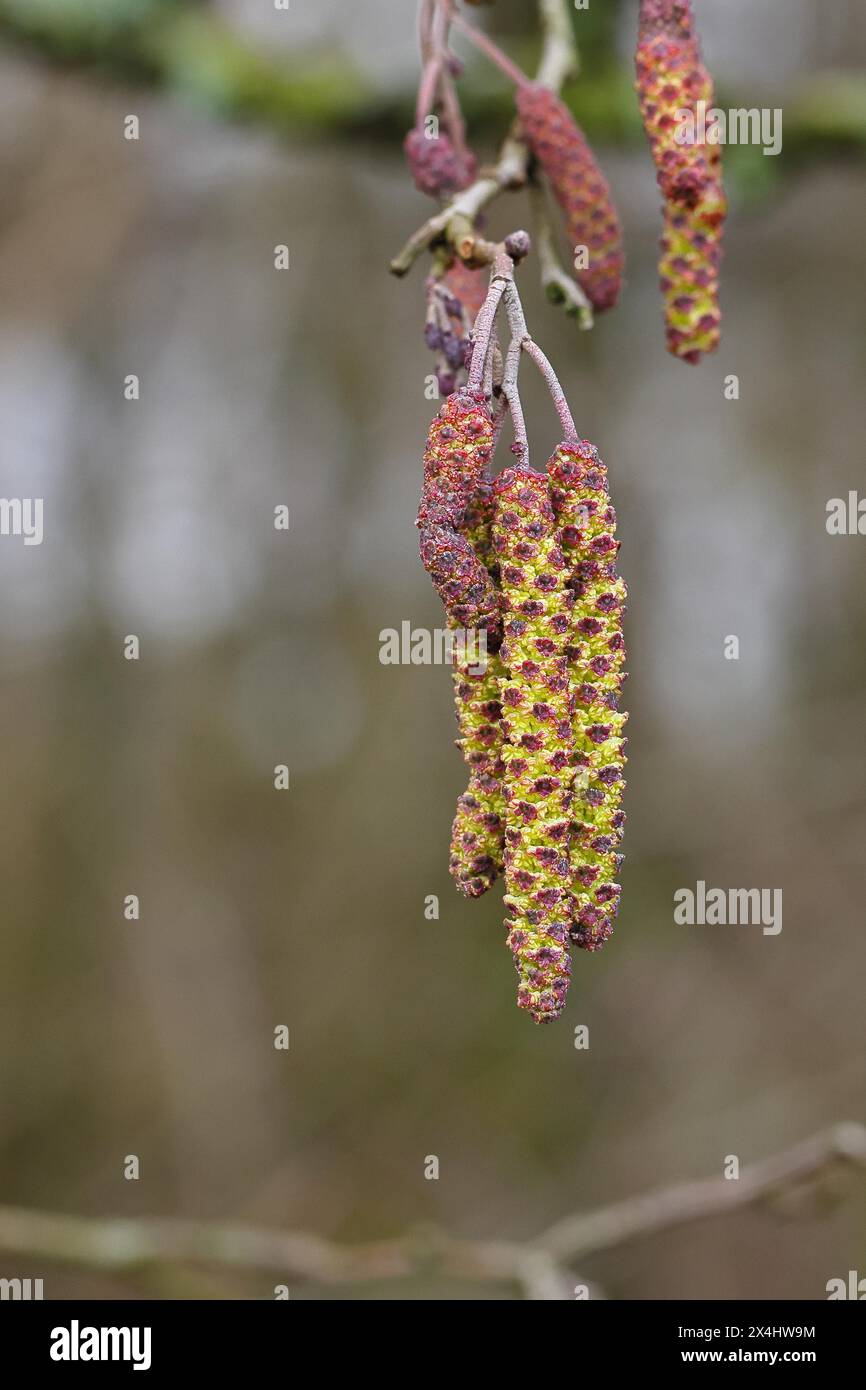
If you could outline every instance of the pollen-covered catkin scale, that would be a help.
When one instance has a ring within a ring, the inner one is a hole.
[[[454,649],[454,693],[460,736],[457,743],[470,770],[469,788],[459,797],[452,829],[450,870],[460,892],[476,898],[488,889],[502,870],[505,814],[501,756],[502,738],[500,693],[501,659],[497,652],[480,653],[477,645]],[[493,503],[493,483],[485,477],[467,511],[462,531],[486,566],[491,564],[491,527]]]
[[[530,148],[549,181],[554,195],[564,214],[567,232],[572,248],[586,246],[589,266],[574,273],[595,310],[602,311],[615,306],[620,292],[624,261],[620,221],[608,185],[584,136],[567,107],[554,92],[533,82],[518,86],[516,94],[517,109]]]
[[[416,524],[420,531],[420,555],[450,618],[461,628],[486,628],[490,645],[495,642],[500,630],[499,601],[491,577],[469,541],[460,531],[470,502],[476,492],[493,449],[493,424],[487,404],[466,391],[459,391],[445,401],[430,426],[424,457],[424,480]]]
[[[626,741],[622,735],[627,716],[617,708],[624,675],[625,648],[621,623],[627,590],[615,567],[619,544],[615,537],[616,517],[608,494],[607,471],[594,446],[586,440],[560,444],[549,462],[550,493],[575,600],[572,612],[569,663],[576,764],[571,832],[572,938],[582,948],[595,951],[610,937],[618,909],[621,890],[617,881],[621,858],[617,851],[625,820],[622,801]]]
[[[508,469],[496,480],[493,537],[500,573],[503,625],[501,700],[504,741],[502,750],[506,804],[505,875],[508,939],[519,975],[518,1002],[538,1023],[556,1019],[563,1009],[570,975],[569,940],[570,871],[568,850],[573,770],[573,747],[566,648],[570,630],[571,593],[567,587],[568,569],[558,541],[546,476],[524,466]]]

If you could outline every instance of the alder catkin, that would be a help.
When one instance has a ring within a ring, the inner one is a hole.
[[[616,517],[608,494],[607,471],[595,447],[586,440],[560,444],[549,462],[550,494],[559,529],[559,540],[569,566],[569,582],[574,594],[568,654],[576,764],[571,835],[572,939],[583,949],[596,950],[610,937],[619,905],[620,887],[617,881],[622,856],[617,852],[626,818],[622,806],[626,741],[622,734],[627,717],[618,707],[624,673],[625,648],[622,626],[627,587],[615,568],[619,544],[615,537]]]
[[[454,317],[459,317],[460,310],[471,325],[473,324],[485,300],[490,280],[489,267],[485,266],[475,268],[467,266],[456,256],[443,276],[443,283],[449,294],[455,300],[455,310]]]
[[[490,574],[461,530],[468,507],[478,488],[493,449],[494,433],[490,411],[484,401],[463,390],[448,397],[430,425],[424,457],[424,480],[416,525],[420,531],[420,555],[449,617],[461,628],[485,628],[488,632],[488,642],[494,641],[500,630],[499,601]]]
[[[573,772],[573,744],[566,649],[570,630],[571,594],[566,585],[569,570],[559,545],[546,477],[523,465],[506,470],[496,481],[493,537],[500,573],[503,626],[501,700],[504,739],[502,753],[506,805],[505,876],[508,940],[518,973],[518,1006],[527,1009],[537,1023],[558,1018],[564,1005],[570,975],[569,938],[570,870],[568,850]]]
[[[620,293],[624,262],[620,222],[608,185],[584,136],[564,102],[548,88],[532,83],[518,86],[516,94],[517,110],[531,151],[546,176],[565,218],[567,233],[573,252],[585,245],[588,253],[588,266],[583,269],[576,267],[575,276],[595,309],[600,312],[615,306]]]
[[[665,310],[666,345],[672,354],[692,364],[697,364],[703,355],[714,351],[719,345],[721,334],[721,312],[719,302],[719,276],[721,253],[717,212],[709,201],[710,195],[705,193],[703,202],[695,208],[679,207],[667,203],[664,208],[659,275]]]
[[[636,60],[636,85],[643,122],[656,166],[659,185],[666,200],[694,207],[718,173],[718,148],[697,140],[693,142],[677,138],[677,131],[682,135],[684,113],[695,114],[698,100],[705,101],[709,110],[713,104],[713,82],[702,62],[693,24],[690,4],[685,0],[642,0]]]
[[[468,186],[474,178],[477,166],[474,156],[468,151],[461,158],[447,133],[440,130],[436,136],[428,135],[424,129],[416,127],[407,132],[404,142],[404,150],[416,189],[431,197],[447,196]]]
[[[454,693],[460,737],[456,741],[470,770],[469,787],[458,799],[451,840],[450,870],[459,890],[470,897],[480,896],[491,886],[503,867],[505,800],[502,785],[502,735],[500,685],[503,670],[499,652],[488,650],[481,671],[477,646],[473,649],[456,649],[454,655]],[[492,566],[493,481],[485,477],[467,509],[462,531],[485,566]]]
[[[696,118],[699,101],[707,112],[714,106],[713,80],[703,63],[693,23],[690,0],[641,0],[639,33],[636,57],[637,88],[642,116],[665,201],[659,272],[664,302],[667,347],[673,355],[693,364],[717,348],[720,340],[719,276],[722,231],[726,212],[719,145],[707,142]]]

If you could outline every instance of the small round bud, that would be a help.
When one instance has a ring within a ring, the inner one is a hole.
[[[525,230],[517,230],[506,237],[504,244],[505,251],[516,263],[528,255],[531,249],[531,238]]]

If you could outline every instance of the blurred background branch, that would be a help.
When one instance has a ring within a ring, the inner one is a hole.
[[[43,60],[68,69],[90,71],[102,78],[177,92],[226,119],[256,121],[280,133],[363,133],[392,140],[401,136],[411,122],[412,92],[384,93],[365,77],[347,54],[302,50],[292,55],[256,44],[205,4],[190,0],[79,0],[75,5],[56,0],[0,0],[0,34]],[[784,109],[786,150],[808,152],[837,148],[866,149],[866,79],[862,73],[814,72],[801,78]],[[624,143],[643,140],[629,62],[586,62],[580,80],[579,117],[591,137]],[[490,132],[508,116],[511,95],[501,87],[466,83],[462,98],[465,114],[477,131]],[[518,63],[533,70],[538,58],[537,41],[520,38],[508,44]],[[718,104],[724,107],[755,104],[746,91],[721,91]],[[557,85],[562,76],[562,48],[549,51]]]
[[[431,1227],[395,1239],[352,1245],[338,1245],[314,1235],[173,1219],[94,1219],[8,1207],[0,1208],[0,1248],[5,1254],[58,1262],[113,1275],[140,1277],[155,1267],[177,1264],[265,1272],[287,1283],[293,1280],[320,1286],[397,1281],[433,1271],[448,1278],[512,1286],[530,1300],[561,1300],[575,1297],[574,1262],[633,1240],[772,1200],[793,1214],[804,1209],[804,1197],[814,1197],[842,1167],[866,1171],[866,1126],[844,1122],[743,1170],[737,1178],[716,1177],[667,1187],[590,1212],[567,1217],[526,1243],[457,1239]]]

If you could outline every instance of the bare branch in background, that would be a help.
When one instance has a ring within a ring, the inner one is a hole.
[[[342,1246],[313,1235],[171,1219],[95,1219],[6,1207],[0,1209],[0,1249],[7,1254],[42,1259],[108,1275],[134,1277],[165,1265],[202,1265],[226,1270],[265,1272],[285,1282],[293,1279],[320,1286],[406,1279],[426,1275],[512,1286],[528,1299],[550,1301],[572,1298],[577,1277],[572,1272],[574,1262],[642,1237],[747,1208],[805,1187],[816,1187],[840,1166],[866,1172],[866,1126],[845,1122],[742,1170],[737,1181],[718,1177],[665,1188],[588,1213],[566,1217],[532,1241],[523,1243],[461,1240],[432,1229],[366,1245]]]

